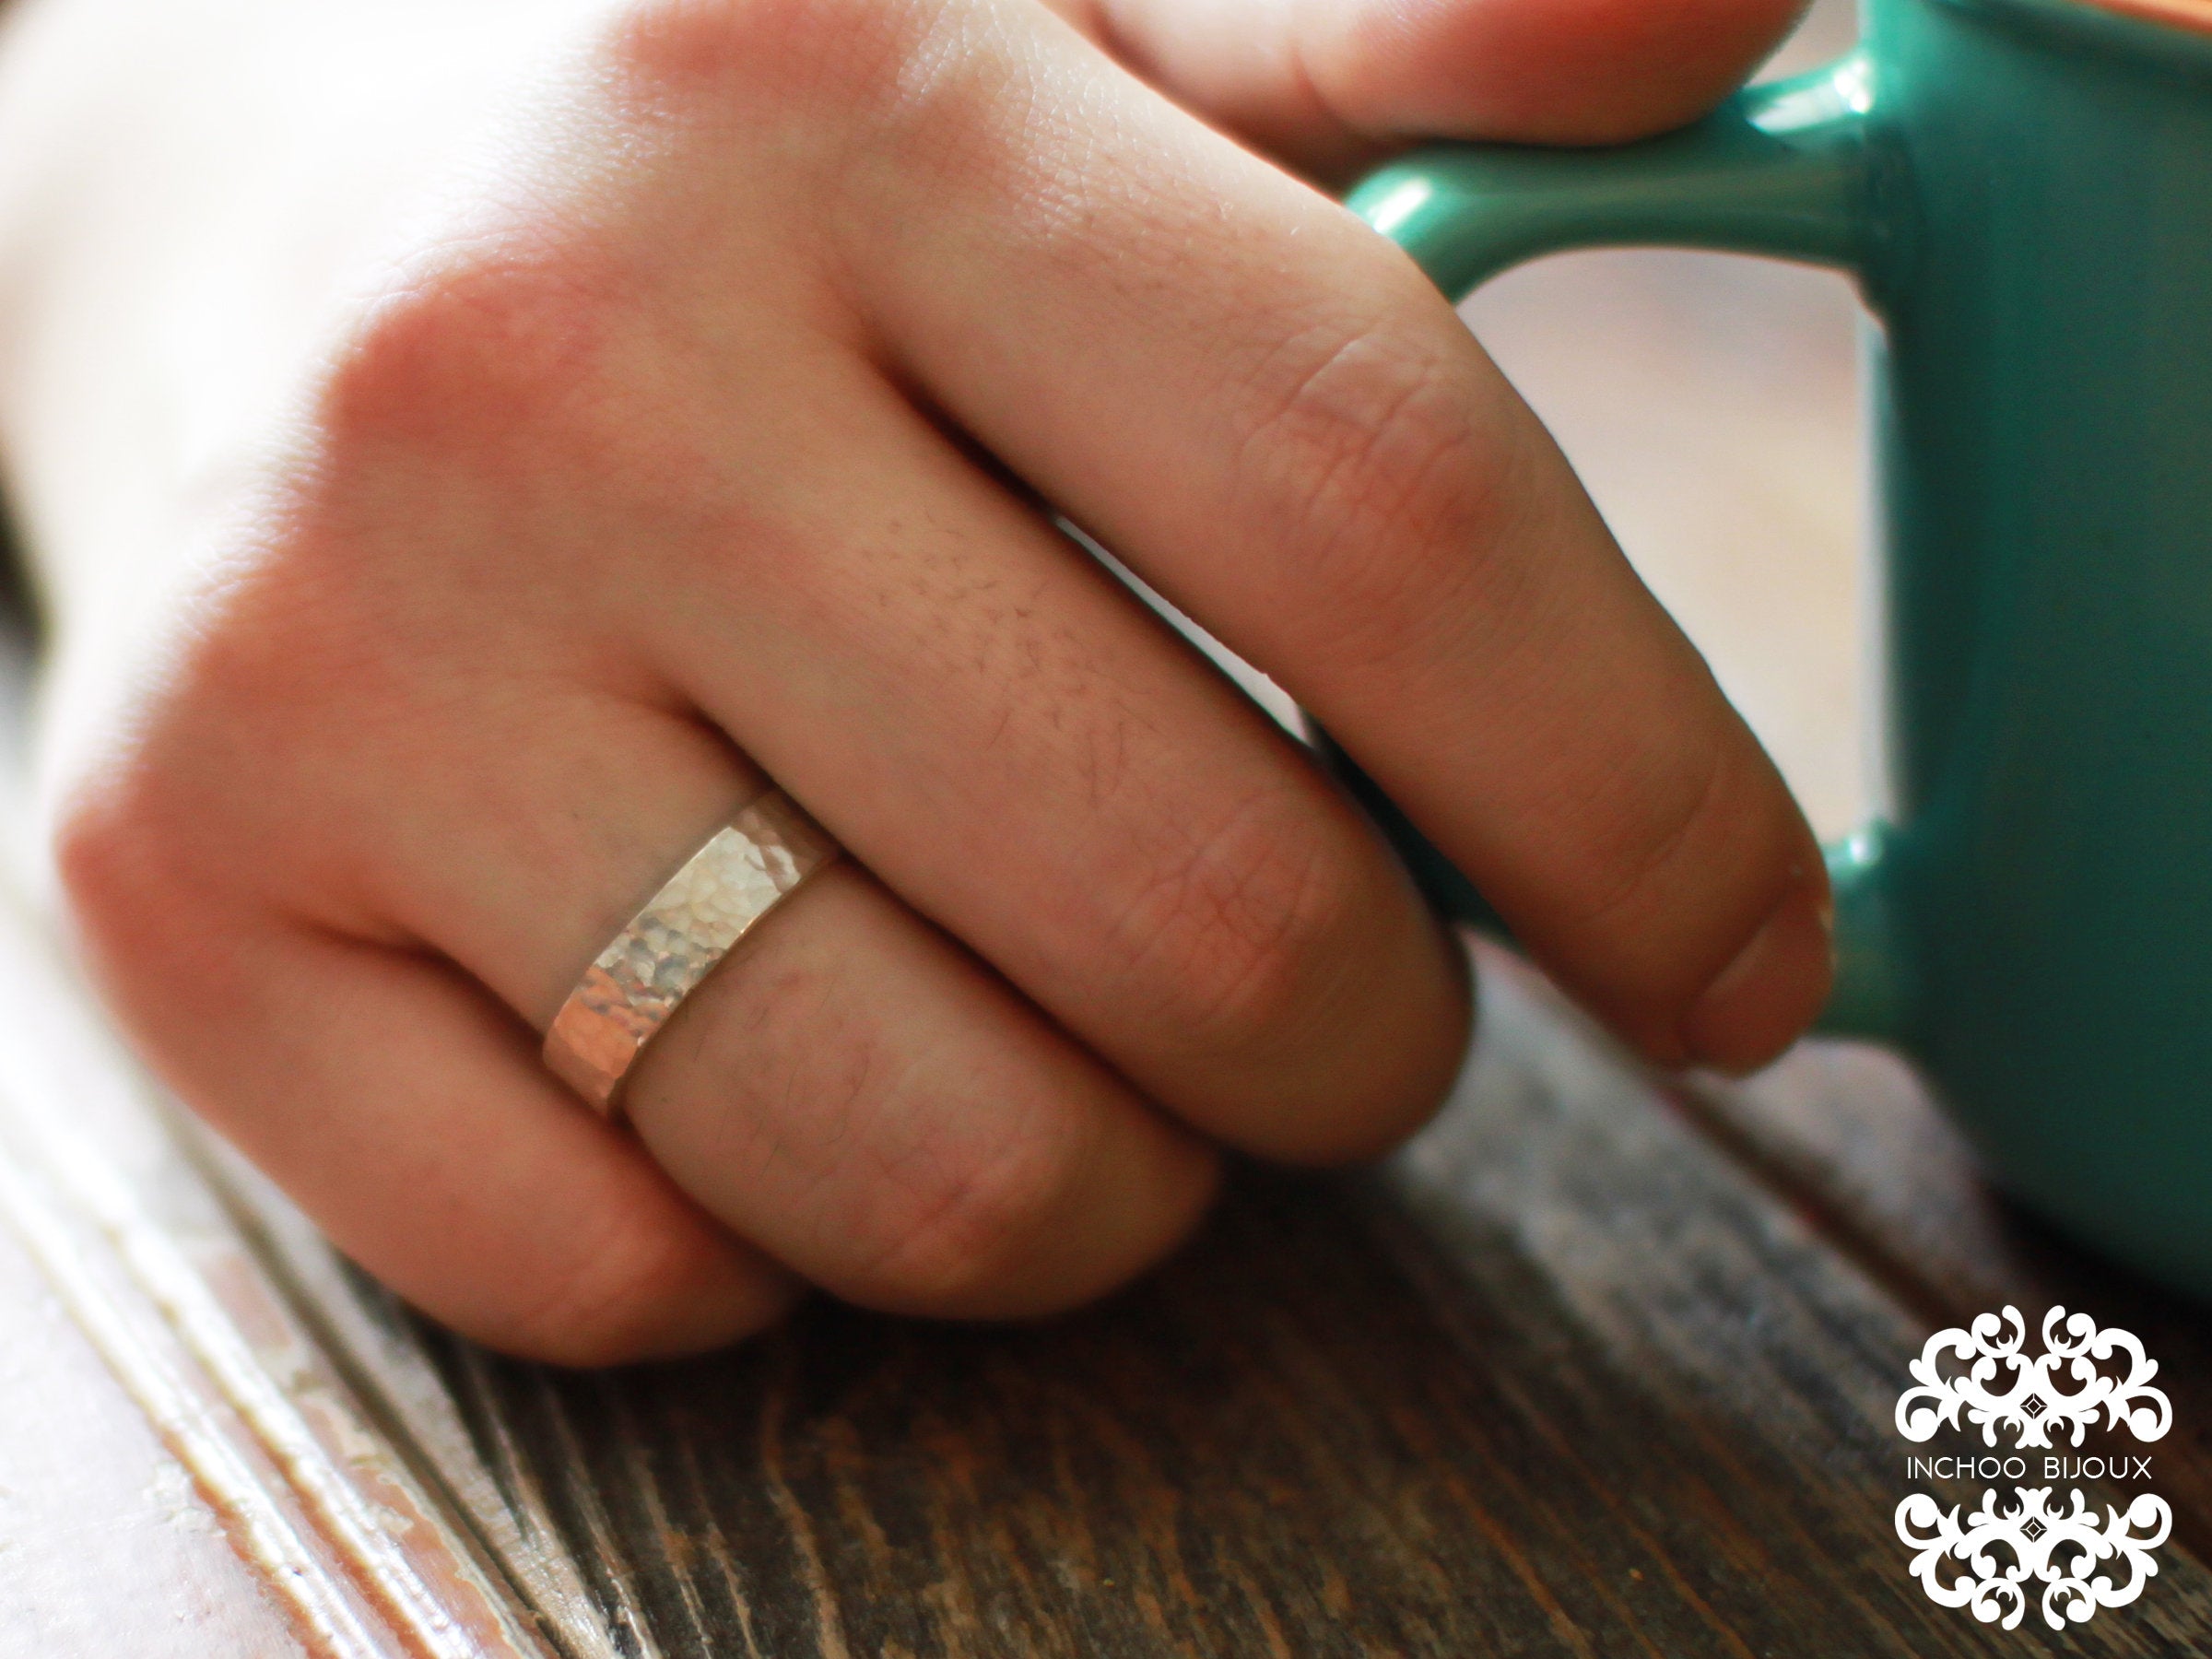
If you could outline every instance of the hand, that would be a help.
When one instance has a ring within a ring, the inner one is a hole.
[[[873,1307],[962,1317],[1030,1315],[1097,1295],[1169,1251],[1205,1206],[1223,1146],[1301,1162],[1367,1157],[1409,1134],[1445,1090],[1467,1036],[1463,960],[1375,836],[1288,738],[1048,522],[1029,491],[1064,510],[1324,721],[1586,1003],[1653,1059],[1747,1067],[1778,1053],[1819,1005],[1829,978],[1818,852],[1769,762],[1617,550],[1558,453],[1446,306],[1399,253],[1225,128],[1322,177],[1421,132],[1606,139],[1685,119],[1739,77],[1789,21],[1779,0],[1098,1],[1058,17],[1029,0],[595,0],[577,45],[404,240],[384,280],[318,335],[295,312],[206,299],[207,247],[237,281],[334,265],[300,222],[382,227],[418,160],[553,26],[500,0],[462,34],[453,8],[284,21],[267,0],[182,9],[203,53],[189,77],[143,50],[130,98],[70,27],[141,0],[33,0],[5,87],[72,139],[8,154],[92,155],[62,231],[0,190],[0,233],[28,307],[1,403],[29,528],[63,596],[63,704],[100,710],[58,741],[60,868],[88,958],[123,1023],[179,1092],[280,1181],[347,1251],[425,1310],[496,1346],[575,1363],[687,1351],[759,1329],[809,1284]],[[630,1075],[626,1128],[593,1117],[539,1065],[538,1038],[586,964],[655,886],[770,778],[809,808],[853,855],[784,904],[693,995]],[[189,546],[126,685],[72,639],[122,638],[120,578]],[[215,362],[292,394],[288,416],[207,390]],[[206,194],[149,206],[173,151]],[[271,112],[337,110],[291,147]],[[82,288],[102,235],[133,251]]]

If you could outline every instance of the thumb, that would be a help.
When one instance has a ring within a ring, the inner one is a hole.
[[[1316,176],[1339,176],[1405,143],[1433,136],[1565,144],[1608,144],[1665,130],[1694,119],[1725,96],[1782,41],[1803,10],[1804,0],[1053,0],[1126,65],[1203,116]]]

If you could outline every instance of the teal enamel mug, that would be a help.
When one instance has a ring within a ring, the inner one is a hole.
[[[2005,1189],[2075,1237],[2177,1288],[2212,1298],[2212,0],[1866,0],[1861,47],[1825,71],[1749,91],[1699,125],[1651,141],[1597,152],[1453,145],[1409,155],[1360,184],[1349,205],[1398,243],[1454,299],[1514,262],[1565,247],[1640,243],[1727,249],[1813,261],[1852,271],[1879,329],[1870,354],[1882,540],[1885,711],[1894,813],[1830,853],[1837,896],[1839,982],[1824,1026],[1895,1043],[1918,1061]],[[1481,897],[1339,756],[1346,778],[1392,832],[1432,898],[1465,919],[1483,918]]]

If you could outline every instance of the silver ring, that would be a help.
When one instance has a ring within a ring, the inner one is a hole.
[[[810,877],[841,856],[841,846],[780,790],[772,788],[742,809],[672,877],[596,959],[558,1012],[545,1040],[543,1057],[547,1066],[606,1116],[616,1113],[623,1083],[639,1056],[683,1000],[751,929]]]

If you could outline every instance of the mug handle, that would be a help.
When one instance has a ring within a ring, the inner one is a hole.
[[[1903,216],[1882,211],[1886,180],[1870,135],[1876,91],[1865,55],[1856,51],[1819,71],[1747,90],[1700,123],[1664,136],[1601,151],[1458,144],[1427,147],[1394,161],[1366,179],[1347,197],[1347,207],[1402,246],[1454,302],[1500,270],[1542,253],[1594,245],[1661,244],[1774,255],[1852,270],[1867,288],[1902,263],[1887,241]],[[1912,1035],[1914,997],[1889,893],[1896,836],[1877,823],[1826,850],[1836,901],[1837,983],[1818,1023],[1827,1031],[1904,1041]],[[1325,735],[1314,733],[1326,759],[1404,852],[1422,889],[1450,915],[1482,925],[1499,922],[1477,891]]]

